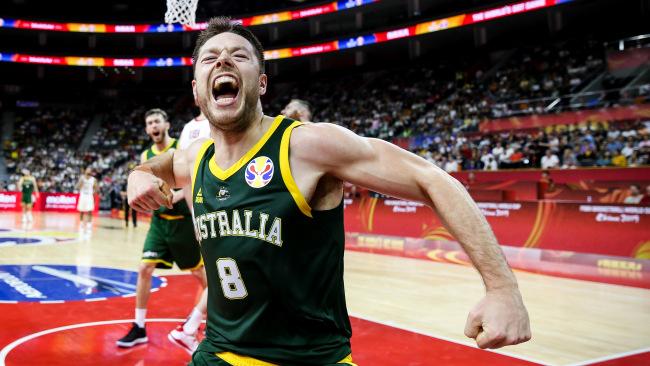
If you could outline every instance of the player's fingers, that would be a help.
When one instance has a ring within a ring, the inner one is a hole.
[[[464,332],[467,337],[475,339],[482,330],[481,325],[481,315],[475,311],[471,311],[468,316],[466,323]]]
[[[506,338],[505,334],[502,332],[484,327],[482,332],[476,337],[476,341],[479,348],[483,349],[490,348],[496,348],[495,346],[500,344],[504,342]]]
[[[145,207],[141,205],[138,201],[134,200],[130,202],[129,201],[129,206],[135,210],[139,212],[144,212],[148,211]]]
[[[159,199],[158,201],[152,197],[148,195],[143,195],[139,197],[138,202],[140,205],[148,210],[154,210],[159,209],[162,205],[163,201]],[[156,195],[153,196],[156,197]]]
[[[164,201],[163,206],[168,207],[166,208],[172,209],[173,207],[173,194],[168,184],[161,180],[161,182],[159,186],[159,189],[163,197]]]

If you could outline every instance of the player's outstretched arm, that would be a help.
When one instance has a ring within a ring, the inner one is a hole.
[[[186,150],[178,151],[169,151],[165,153],[148,160],[135,168],[129,176],[127,191],[129,205],[139,211],[148,211],[157,209],[162,206],[172,208],[172,204],[173,195],[170,188],[181,188],[191,183],[191,176],[190,174],[194,159],[203,141],[197,141]]]
[[[439,168],[414,154],[382,140],[359,137],[350,131],[332,124],[309,124],[294,130],[291,142],[291,165],[295,168],[301,168],[335,176],[343,180],[392,196],[424,203],[433,208],[449,230],[460,243],[482,276],[487,291],[486,296],[470,313],[465,331],[468,337],[475,338],[480,348],[497,348],[527,341],[531,338],[528,314],[521,298],[515,277],[510,269],[489,225],[477,206],[463,186],[455,179]]]

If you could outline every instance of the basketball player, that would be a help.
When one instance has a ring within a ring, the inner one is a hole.
[[[83,175],[81,176],[77,185],[77,189],[79,190],[79,199],[77,209],[80,213],[80,231],[84,231],[84,216],[85,218],[85,228],[88,232],[92,230],[92,214],[94,210],[94,194],[97,193],[97,183],[96,178],[92,176],[92,168],[86,168]]]
[[[135,321],[127,335],[117,341],[117,345],[121,347],[130,347],[148,341],[145,328],[146,309],[150,294],[152,274],[155,268],[172,268],[174,261],[181,270],[189,270],[198,280],[202,287],[206,288],[206,279],[199,246],[194,231],[191,215],[187,205],[184,200],[183,192],[179,191],[170,192],[170,198],[165,207],[152,205],[150,209],[154,211],[143,249],[142,261],[139,270],[136,291]],[[153,145],[142,153],[140,162],[145,163],[150,159],[165,152],[175,151],[178,142],[169,136],[170,125],[166,112],[160,109],[152,109],[145,113],[146,132],[153,141]],[[169,339],[175,344],[181,347],[191,354],[197,347],[196,331],[192,334],[188,334],[181,329],[177,329],[177,338]],[[187,323],[192,323],[197,330],[203,318],[203,312],[197,312],[195,307],[188,318]]]
[[[311,121],[312,117],[311,106],[307,101],[299,99],[292,99],[285,107],[282,112],[282,114],[291,119],[303,122]]]
[[[343,223],[342,180],[389,195],[424,203],[436,210],[450,231],[461,244],[482,276],[487,294],[469,314],[465,335],[475,338],[480,348],[497,348],[526,341],[530,338],[529,319],[515,279],[487,222],[465,189],[448,174],[419,157],[384,141],[360,137],[346,129],[328,123],[302,124],[281,116],[264,116],[260,99],[267,87],[262,46],[252,33],[242,26],[231,24],[227,18],[213,18],[198,38],[194,53],[195,67],[192,85],[195,99],[211,125],[211,140],[195,143],[187,150],[164,154],[136,168],[129,176],[128,195],[132,206],[141,211],[172,203],[171,187],[192,186],[194,212],[209,284],[207,336],[192,357],[192,365],[290,364],[313,365],[351,364],[351,328],[346,308],[343,284],[344,227]]]
[[[18,182],[18,188],[21,192],[22,196],[21,200],[22,212],[22,223],[33,223],[33,217],[32,210],[34,202],[33,194],[38,199],[39,193],[38,186],[35,177],[31,175],[30,171],[26,169],[22,169],[22,175]]]

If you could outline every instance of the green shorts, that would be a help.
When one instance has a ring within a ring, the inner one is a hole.
[[[191,362],[187,366],[232,366],[234,364],[227,362],[213,353],[198,350],[193,353]],[[236,358],[237,362],[235,364],[244,365],[267,366],[274,366],[274,364],[269,363],[259,360],[240,356]],[[326,364],[320,366],[357,366],[351,360],[353,359],[349,356],[335,364]]]
[[[29,205],[33,204],[32,195],[33,194],[28,194],[30,195],[22,195],[21,202],[24,205]]]
[[[181,270],[190,270],[198,268],[203,264],[201,256],[199,243],[197,242],[191,217],[172,220],[167,220],[154,215],[143,247],[142,262],[156,263],[156,268],[170,269],[175,262]]]

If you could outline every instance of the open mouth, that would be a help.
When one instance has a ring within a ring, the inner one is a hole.
[[[160,137],[162,133],[159,131],[154,131],[152,134],[152,136],[156,139]]]
[[[218,76],[215,80],[214,79],[212,92],[214,100],[216,101],[217,106],[222,107],[228,106],[234,104],[236,100],[239,90],[239,84],[236,78],[232,75],[228,74]]]

